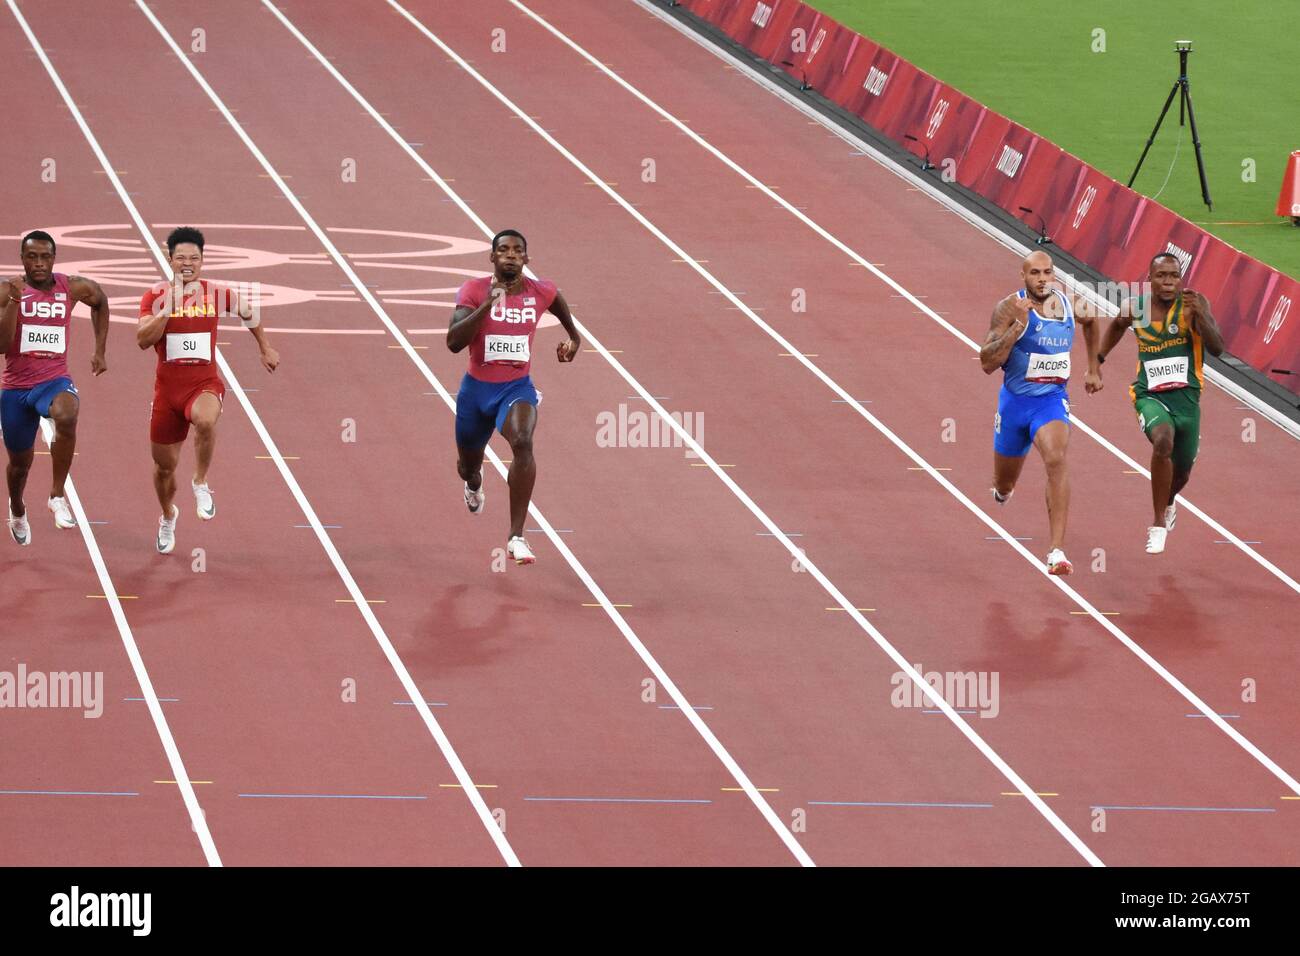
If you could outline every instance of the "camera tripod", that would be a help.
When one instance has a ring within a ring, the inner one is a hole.
[[[1180,63],[1179,74],[1172,87],[1135,168],[1127,184],[1131,188],[1176,95],[1180,95],[1180,106],[1179,125],[1184,126],[1184,113],[1190,126],[1197,164],[1203,201],[1212,212],[1213,208],[1208,186],[1198,131],[1194,114],[1187,71],[1187,58],[1192,50],[1191,41],[1180,40],[1175,42]]]

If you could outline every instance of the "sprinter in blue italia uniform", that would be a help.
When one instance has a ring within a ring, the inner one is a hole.
[[[1046,561],[1049,575],[1071,574],[1072,567],[1063,550],[1068,515],[1069,493],[1066,459],[1069,434],[1069,398],[1067,390],[1076,324],[1083,329],[1088,359],[1085,387],[1089,395],[1102,389],[1098,352],[1098,330],[1090,303],[1056,289],[1052,258],[1042,252],[1033,252],[1022,263],[1023,288],[1001,300],[994,309],[988,335],[979,355],[986,375],[1003,369],[1004,379],[994,423],[994,460],[993,497],[1000,506],[1010,498],[1031,445],[1037,448],[1046,466],[1050,548]]]

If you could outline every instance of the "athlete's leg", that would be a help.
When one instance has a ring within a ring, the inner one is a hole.
[[[486,446],[475,448],[458,445],[458,452],[457,469],[458,473],[467,484],[471,491],[478,491],[481,487],[481,470]]]
[[[1069,433],[1069,425],[1058,418],[1043,425],[1034,434],[1034,442],[1045,464],[1047,481],[1046,495],[1052,550],[1062,549],[1066,532],[1070,492],[1066,464]]]
[[[79,398],[71,391],[63,391],[52,400],[49,409],[49,416],[54,424],[55,436],[51,449],[53,472],[50,498],[62,498],[65,494],[65,484],[74,456],[76,441],[76,429],[79,407]]]
[[[216,426],[221,414],[222,406],[218,397],[210,392],[202,392],[192,403],[189,414],[189,419],[194,429],[195,469],[193,484],[202,485],[206,483],[207,474],[212,461],[216,438]]]
[[[34,457],[34,445],[40,419],[39,414],[30,401],[31,390],[6,389],[0,392],[0,425],[3,431],[3,439],[8,455],[6,474],[11,513],[19,519],[25,515],[23,495],[27,479]]]
[[[22,451],[8,450],[8,462],[6,468],[6,476],[11,513],[16,517],[23,517],[25,510],[23,495],[27,479],[34,457],[34,446]]]
[[[161,508],[162,515],[170,519],[173,513],[173,506],[176,490],[175,472],[179,462],[183,441],[172,444],[160,444],[155,442],[151,444],[154,467],[154,485]]]
[[[481,470],[486,446],[475,449],[458,444],[457,472],[468,485],[471,491],[477,491],[482,487]]]
[[[1152,496],[1154,515],[1152,527],[1165,527],[1165,510],[1173,499],[1174,489],[1174,467],[1172,458],[1176,433],[1173,425],[1166,422],[1162,422],[1153,426],[1147,434],[1152,444],[1151,474]],[[1185,476],[1182,484],[1186,484]]]
[[[1004,498],[1012,492],[1017,482],[1024,464],[1026,455],[1015,457],[1001,454],[995,451],[994,456],[994,467],[993,486],[1000,496]]]
[[[512,448],[512,461],[508,475],[511,517],[510,537],[522,536],[528,508],[536,477],[536,465],[533,453],[533,436],[537,420],[537,407],[521,400],[511,405],[501,431]]]

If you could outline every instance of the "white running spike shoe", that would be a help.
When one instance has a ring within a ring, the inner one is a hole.
[[[1176,518],[1177,506],[1175,498],[1165,510],[1164,514],[1165,526],[1166,530],[1171,531],[1174,529]]]
[[[1052,575],[1068,575],[1072,573],[1073,567],[1071,563],[1067,558],[1063,550],[1058,548],[1051,551],[1047,557],[1046,561],[1048,569],[1048,573]]]
[[[179,508],[173,504],[173,516],[169,519],[165,517],[160,517],[156,543],[158,552],[162,554],[170,554],[175,548],[175,531],[180,512]]]
[[[13,539],[18,545],[25,547],[29,545],[31,540],[30,526],[26,513],[20,517],[14,517],[10,506],[9,514],[7,522],[8,528]]]
[[[1158,554],[1163,552],[1165,548],[1168,531],[1168,527],[1157,527],[1153,526],[1148,528],[1147,541],[1145,549],[1148,554]]]
[[[526,541],[522,536],[516,536],[509,539],[507,547],[507,555],[514,559],[517,565],[533,564],[536,560],[534,555]]]
[[[65,497],[50,497],[47,504],[48,508],[53,514],[56,527],[60,529],[70,529],[76,527],[76,521],[68,505]]]
[[[471,514],[478,515],[482,513],[485,501],[485,491],[482,481],[482,475],[480,472],[480,488],[476,491],[472,491],[466,482],[464,486],[464,498],[467,508]]]
[[[196,508],[199,519],[207,521],[215,517],[216,509],[211,490],[206,482],[200,484],[192,482],[192,490],[196,499]]]
[[[995,487],[991,489],[996,504],[1005,505],[1014,493],[1014,489],[1004,496],[999,493]]]

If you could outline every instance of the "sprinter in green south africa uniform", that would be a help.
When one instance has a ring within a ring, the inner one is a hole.
[[[1183,288],[1179,260],[1168,252],[1153,257],[1149,272],[1151,295],[1126,300],[1107,330],[1099,350],[1102,360],[1120,342],[1126,329],[1133,328],[1138,344],[1137,377],[1129,391],[1141,427],[1152,444],[1151,477],[1154,519],[1148,530],[1146,553],[1157,554],[1164,550],[1168,532],[1175,527],[1177,494],[1186,486],[1198,452],[1200,433],[1200,397],[1203,386],[1203,352],[1218,356],[1224,349],[1223,338],[1204,295]]]

